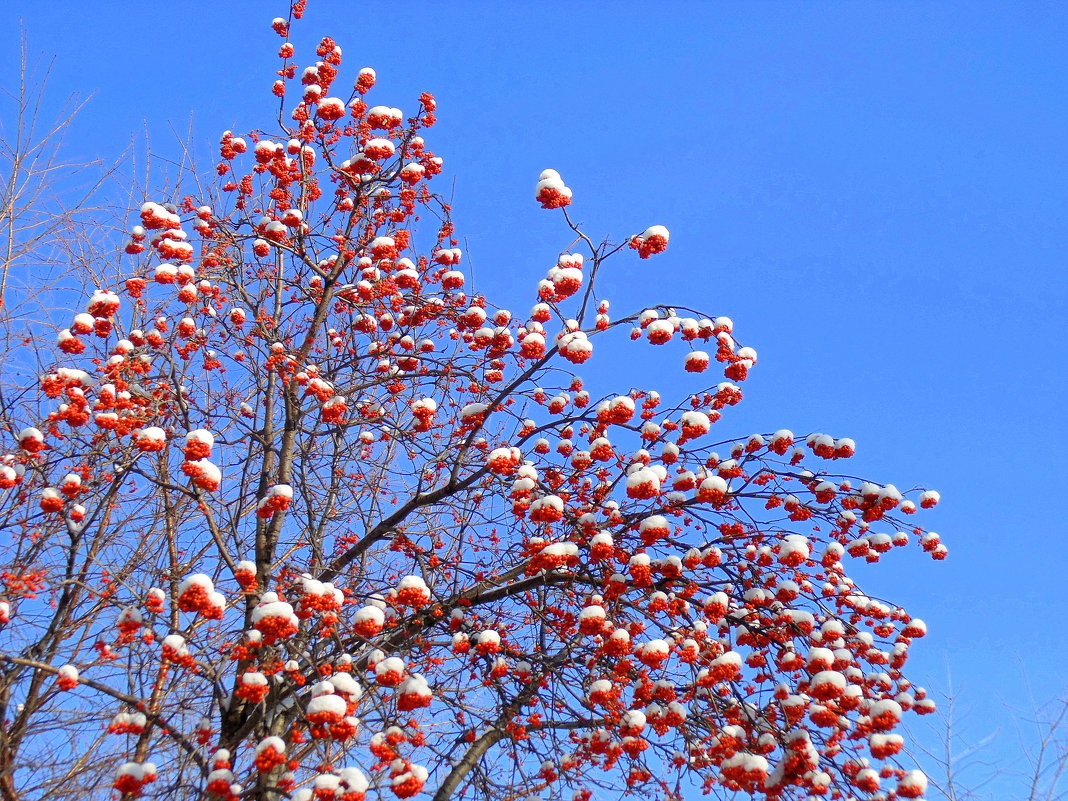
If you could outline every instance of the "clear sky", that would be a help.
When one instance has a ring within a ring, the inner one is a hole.
[[[952,681],[970,736],[996,735],[983,753],[989,761],[1019,767],[1012,711],[1057,698],[1068,686],[1064,454],[1068,447],[1068,352],[1065,263],[1068,252],[1068,5],[1054,3],[912,2],[893,3],[435,2],[374,3],[313,0],[296,33],[298,62],[323,33],[333,35],[345,51],[346,82],[364,64],[377,68],[380,83],[369,99],[410,111],[423,89],[438,96],[440,123],[427,143],[442,157],[454,189],[455,217],[477,289],[524,314],[535,285],[568,242],[558,217],[537,208],[531,195],[539,171],[556,167],[575,192],[575,215],[593,235],[625,236],[662,223],[673,232],[668,254],[644,263],[629,255],[615,261],[602,288],[620,311],[654,302],[678,302],[734,318],[739,339],[761,354],[742,403],[719,426],[737,435],[785,428],[854,437],[859,445],[853,471],[904,488],[920,484],[941,490],[944,504],[920,520],[941,533],[951,555],[940,564],[909,548],[856,575],[867,592],[899,602],[929,624],[929,637],[914,648],[910,673],[937,695]],[[22,18],[33,56],[56,55],[48,101],[58,105],[69,93],[95,94],[69,141],[72,155],[112,158],[147,129],[155,153],[175,154],[174,130],[193,124],[202,164],[210,169],[219,132],[269,126],[277,39],[268,22],[286,11],[283,2],[50,2],[6,3],[0,13],[0,84],[16,81],[18,18]],[[683,353],[630,348],[617,382],[670,389]]]

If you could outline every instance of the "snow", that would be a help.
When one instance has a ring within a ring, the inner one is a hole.
[[[323,715],[340,719],[344,717],[347,710],[346,700],[339,695],[331,693],[329,694],[324,693],[313,697],[309,702],[307,708],[307,716],[314,716]]]
[[[294,614],[292,606],[288,603],[277,600],[277,596],[273,593],[265,593],[261,602],[253,609],[252,618],[253,624],[260,622],[266,618],[275,617],[283,618],[296,623],[297,619]],[[273,596],[274,600],[267,601],[268,596]]]
[[[364,606],[356,612],[353,619],[355,624],[359,624],[365,622],[369,622],[378,627],[380,627],[384,624],[385,616],[381,609],[373,606]]]
[[[408,575],[401,580],[398,585],[398,590],[409,589],[428,590],[426,583],[420,576]]]
[[[405,667],[403,660],[398,657],[389,657],[378,662],[375,667],[375,672],[376,676],[382,676],[391,673],[403,674]]]
[[[359,768],[351,767],[346,767],[338,770],[337,772],[342,784],[346,786],[350,792],[357,793],[364,793],[369,787],[369,782],[366,776]]]
[[[162,642],[162,646],[179,652],[184,648],[186,643],[185,638],[177,634],[170,634],[165,637]]]
[[[363,694],[363,688],[349,672],[337,671],[327,680],[337,693],[346,696],[353,701],[358,700]]]
[[[593,619],[604,620],[606,617],[606,611],[601,605],[590,605],[583,608],[579,615],[579,620],[581,621]]]
[[[186,590],[195,587],[202,588],[205,594],[209,594],[214,591],[213,583],[210,577],[202,573],[198,573],[189,576],[180,583],[178,591],[179,595],[183,594]]]

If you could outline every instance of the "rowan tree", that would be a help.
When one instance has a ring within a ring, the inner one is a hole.
[[[617,240],[596,240],[568,215],[573,193],[555,170],[542,172],[533,199],[561,219],[562,237],[527,314],[514,314],[469,288],[448,205],[432,188],[444,165],[424,138],[438,109],[424,93],[409,114],[373,100],[374,70],[343,78],[342,49],[326,37],[312,54],[297,54],[288,34],[304,9],[301,1],[279,20],[278,121],[265,130],[222,134],[215,184],[197,196],[147,198],[125,245],[124,281],[97,289],[61,332],[39,383],[4,403],[9,435],[0,470],[3,563],[0,646],[0,789],[5,799],[133,797],[345,801],[382,798],[587,800],[614,791],[674,800],[692,786],[716,797],[896,799],[923,796],[927,779],[899,760],[901,715],[935,708],[903,672],[911,644],[926,628],[902,608],[866,595],[846,574],[849,559],[872,561],[911,542],[938,560],[947,552],[937,536],[904,521],[939,495],[841,474],[856,445],[850,439],[778,430],[735,436],[718,431],[757,358],[726,318],[660,302],[615,316],[598,277],[607,258],[668,258],[669,232],[660,224]],[[684,395],[666,399],[617,365],[617,394],[592,395],[579,373],[609,336],[676,362]]]

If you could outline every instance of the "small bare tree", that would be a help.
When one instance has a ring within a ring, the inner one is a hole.
[[[92,204],[110,171],[99,161],[73,161],[65,158],[64,140],[85,101],[72,97],[57,115],[46,117],[43,111],[51,66],[38,67],[31,63],[26,38],[24,34],[20,40],[20,69],[15,89],[2,89],[5,107],[0,115],[0,308],[7,304],[10,279],[15,276],[33,282],[35,295],[39,295],[42,283],[57,272],[68,272],[71,267],[71,243],[84,239],[85,222],[102,209]]]
[[[1015,744],[1005,745],[1001,741],[1010,737],[997,728],[977,738],[961,733],[971,712],[960,710],[960,702],[951,685],[940,704],[938,714],[931,719],[928,731],[916,739],[913,755],[920,763],[938,768],[930,773],[930,797],[947,801],[996,801],[1008,797],[1022,801],[1058,801],[1068,796],[1065,775],[1068,770],[1068,697],[1026,710],[1010,710],[1015,730]],[[941,742],[938,749],[923,746],[922,742]],[[1011,786],[1011,796],[1006,796],[1006,788]]]

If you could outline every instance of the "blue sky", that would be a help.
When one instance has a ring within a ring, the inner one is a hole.
[[[428,144],[445,159],[459,233],[478,289],[523,313],[532,302],[533,286],[568,241],[558,217],[538,209],[531,196],[538,172],[556,167],[575,192],[575,215],[592,235],[622,237],[659,222],[673,231],[669,254],[644,263],[625,255],[608,270],[606,294],[620,311],[655,302],[680,302],[734,318],[739,338],[761,354],[743,402],[721,425],[738,434],[788,427],[857,439],[856,473],[909,488],[920,483],[942,491],[943,505],[923,519],[951,547],[949,560],[936,564],[912,548],[856,575],[867,592],[900,602],[930,625],[909,664],[915,680],[938,693],[951,673],[969,735],[998,734],[985,752],[991,762],[1011,762],[1018,751],[1011,710],[1056,698],[1066,690],[1065,521],[1061,469],[1068,442],[1068,339],[1065,335],[1068,184],[1068,6],[1050,3],[433,3],[410,0],[399,7],[314,0],[295,37],[299,59],[322,34],[333,34],[344,50],[346,75],[367,64],[380,75],[372,100],[410,110],[423,89],[438,96],[440,122]],[[157,154],[176,154],[174,133],[193,123],[202,164],[210,168],[219,132],[269,126],[277,38],[268,25],[285,4],[260,2],[142,4],[53,2],[4,6],[0,83],[11,86],[17,77],[17,22],[21,16],[33,56],[56,55],[48,96],[57,106],[69,93],[95,94],[68,143],[72,156],[113,158],[145,129]],[[682,353],[629,350],[630,373],[602,377],[669,390],[678,377]]]

